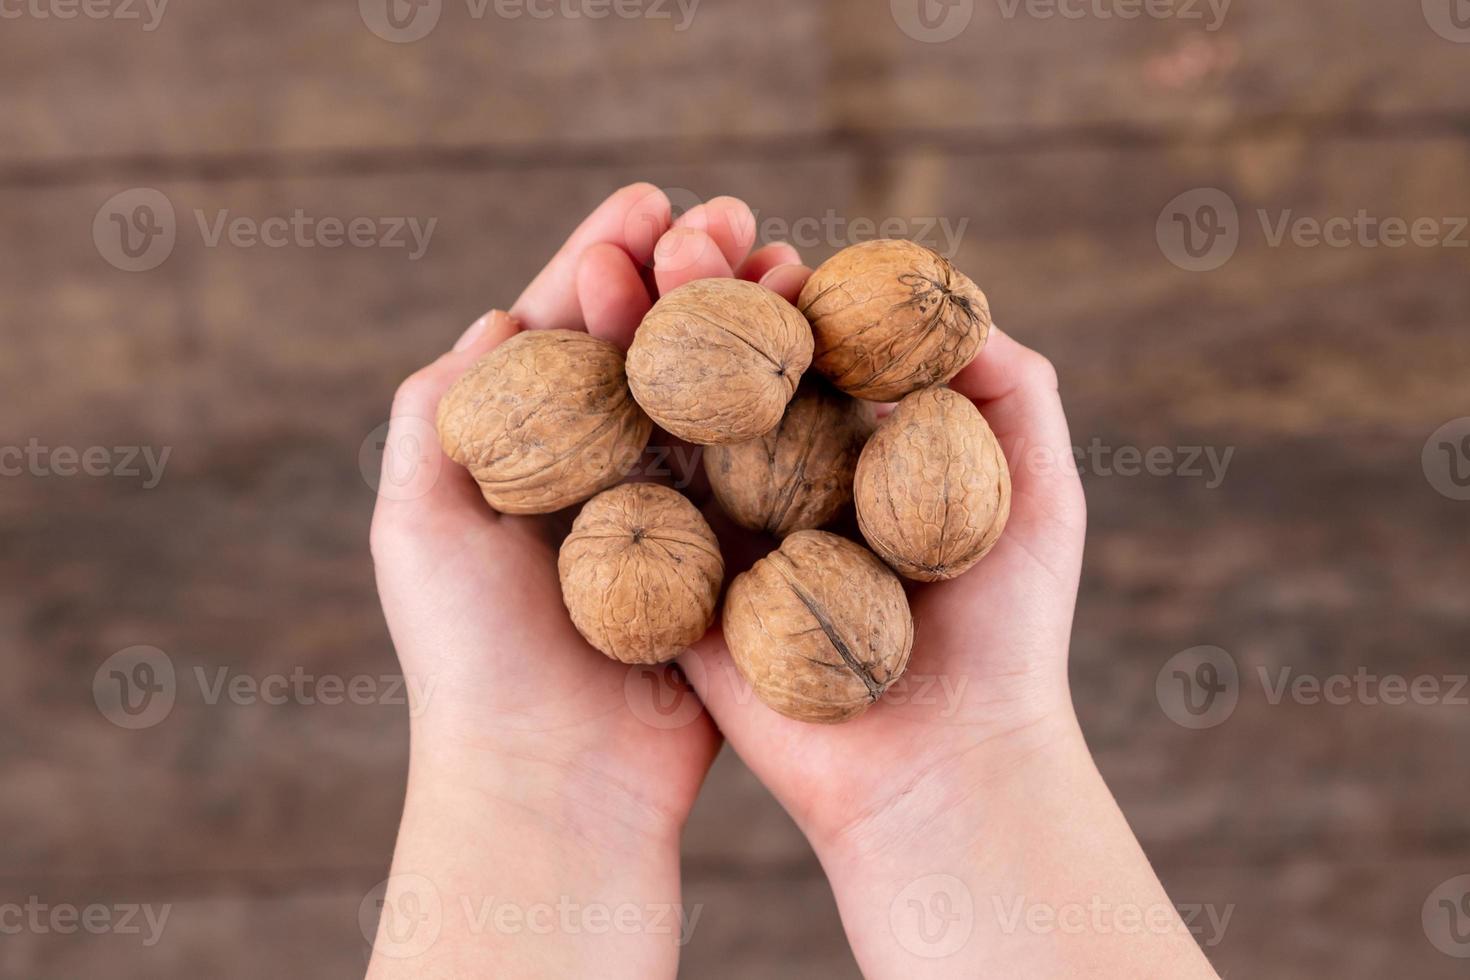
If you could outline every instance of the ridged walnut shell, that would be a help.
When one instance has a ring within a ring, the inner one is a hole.
[[[778,295],[752,282],[729,279],[705,279],[688,283],[660,299],[641,322],[628,354],[627,368],[632,394],[650,417],[670,433],[689,442],[703,445],[737,443],[756,438],[776,427],[812,358],[813,344],[811,328],[795,308]]]
[[[852,499],[853,478],[861,449],[875,426],[871,405],[838,392],[820,378],[806,377],[776,429],[750,442],[706,448],[703,463],[713,491],[725,512],[740,525],[783,537],[797,530],[818,528],[833,519]]]
[[[712,624],[725,568],[716,537],[698,510],[677,491],[653,483],[624,484],[599,494],[583,507],[559,553],[558,566],[564,601],[575,627],[592,645],[611,658],[629,664],[653,664],[671,660],[703,635]]]
[[[622,479],[637,462],[651,435],[652,424],[631,396],[627,385],[622,352],[615,346],[582,332],[566,330],[521,331],[484,356],[451,387],[438,406],[437,427],[445,454],[471,472],[489,505],[507,515],[549,513],[579,502]]]
[[[799,531],[787,537],[779,547],[733,581],[726,600],[722,628],[736,667],[764,703],[785,716],[807,722],[838,723],[857,717],[879,698],[906,668],[913,642],[913,623],[905,594],[898,578],[863,546],[823,531]]]
[[[869,545],[902,576],[921,581],[945,580],[962,574],[989,552],[1001,535],[1010,513],[1011,481],[1006,459],[986,420],[968,399],[943,386],[915,392],[904,398],[876,430],[861,454],[855,477],[855,503],[860,528]]]
[[[906,240],[886,239],[865,242],[842,250],[815,270],[800,294],[798,306],[811,323],[815,338],[814,367],[842,390],[858,398],[890,402],[921,388],[947,382],[974,358],[987,338],[992,319],[985,294],[967,277],[934,251]]]

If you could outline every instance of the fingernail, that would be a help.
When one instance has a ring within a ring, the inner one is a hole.
[[[460,337],[453,346],[454,352],[461,352],[471,346],[485,331],[492,317],[498,310],[484,315],[473,323]]]
[[[799,292],[803,278],[806,274],[805,268],[798,264],[782,264],[768,271],[759,281],[760,285],[786,298],[791,298]]]
[[[673,229],[662,237],[655,251],[655,265],[657,270],[665,273],[682,271],[692,267],[701,260],[707,250],[715,247],[712,240],[704,232],[687,229]]]
[[[709,216],[708,205],[702,203],[683,213],[677,220],[677,227],[695,230],[708,230]]]
[[[659,259],[666,259],[677,255],[687,244],[694,235],[694,230],[680,227],[671,230],[661,237],[655,249],[655,257]]]
[[[790,242],[783,240],[768,242],[762,249],[772,250],[783,249],[794,257],[800,257],[799,253],[795,247]],[[782,264],[797,264],[796,259],[794,258],[792,262]]]

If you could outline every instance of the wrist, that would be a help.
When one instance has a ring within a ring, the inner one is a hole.
[[[1062,703],[1026,722],[966,737],[948,751],[934,751],[932,761],[922,762],[878,799],[869,800],[834,824],[803,828],[819,858],[831,867],[869,873],[896,864],[895,874],[905,874],[912,862],[968,853],[987,840],[992,824],[1009,814],[997,806],[1004,800],[1023,802],[1038,784],[1073,781],[1093,764],[1070,703]]]
[[[988,742],[917,779],[883,811],[814,846],[830,878],[846,930],[864,975],[876,978],[922,975],[934,977],[1120,975],[1215,976],[1163,889],[1096,768],[1074,716],[1069,710],[1004,740]]]
[[[613,804],[597,814],[593,795],[538,760],[468,759],[441,743],[416,747],[392,871],[385,884],[371,976],[500,975],[646,977],[675,975],[679,953],[698,919],[681,904],[678,831],[664,824],[630,819]]]
[[[453,799],[456,805],[476,810],[484,820],[492,815],[511,825],[526,825],[527,831],[562,840],[592,854],[676,852],[689,809],[647,795],[645,787],[630,784],[596,765],[595,752],[549,750],[536,738],[478,737],[440,731],[429,734],[416,729],[411,739],[407,801]]]

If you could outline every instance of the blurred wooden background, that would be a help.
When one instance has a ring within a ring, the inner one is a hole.
[[[1272,244],[1258,216],[1449,218],[1470,214],[1470,45],[1433,28],[1433,3],[1237,0],[1215,31],[1203,19],[1042,18],[979,0],[959,36],[941,43],[908,36],[902,2],[709,0],[669,19],[482,17],[453,0],[421,41],[391,44],[367,28],[374,2],[175,0],[151,32],[141,20],[19,17],[0,32],[0,291],[5,445],[171,447],[164,478],[0,477],[0,902],[172,904],[163,940],[34,932],[0,935],[0,975],[31,978],[318,977],[360,975],[366,952],[357,907],[387,868],[401,798],[408,726],[402,706],[209,706],[191,689],[160,725],[130,732],[109,723],[93,701],[93,675],[112,652],[141,643],[166,650],[179,672],[391,674],[396,666],[374,595],[366,532],[374,494],[359,472],[359,447],[385,418],[393,387],[488,307],[507,304],[580,216],[615,187],[641,178],[700,197],[744,196],[768,225],[834,216],[965,222],[956,259],[989,292],[999,323],[1056,361],[1077,445],[1234,449],[1225,479],[1087,473],[1092,528],[1072,661],[1076,699],[1102,767],[1176,901],[1233,909],[1212,958],[1228,977],[1456,978],[1466,967],[1434,946],[1420,914],[1434,887],[1470,870],[1470,710],[1461,704],[1271,704],[1256,671],[1448,677],[1466,671],[1470,505],[1435,492],[1420,463],[1430,433],[1470,411],[1470,249]],[[687,977],[855,977],[826,884],[800,835],[734,757],[721,759],[686,836],[686,901],[705,905],[684,965]],[[193,213],[267,218],[299,209],[312,216],[438,219],[424,257],[389,248],[208,247]],[[1174,725],[1155,698],[1155,677],[1173,654],[1206,643],[1230,650],[1244,678],[1235,715],[1208,731]],[[111,196],[136,187],[158,189],[177,211],[177,245],[152,272],[119,271],[93,241],[94,218]],[[1155,236],[1166,203],[1195,188],[1221,188],[1239,208],[1239,250],[1214,272],[1179,269]],[[849,241],[845,227],[806,249],[813,264]]]

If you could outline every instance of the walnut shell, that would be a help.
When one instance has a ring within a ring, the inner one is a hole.
[[[921,581],[942,581],[962,574],[988,553],[1001,535],[1010,513],[1011,481],[1006,459],[986,420],[969,400],[945,387],[934,387],[907,395],[880,425],[861,454],[855,477],[855,502],[860,529],[871,547],[902,576]]]
[[[913,622],[900,580],[864,547],[830,533],[810,530],[793,533],[775,550],[733,581],[726,599],[723,630],[736,667],[765,704],[785,716],[806,722],[839,723],[858,716],[880,697],[905,670],[913,642]]]
[[[584,506],[559,552],[558,566],[564,601],[574,625],[587,641],[611,658],[629,664],[653,664],[670,660],[700,638],[712,624],[725,569],[717,539],[696,507],[675,490],[650,483],[630,483],[602,492]]]
[[[706,279],[687,283],[660,299],[641,322],[628,354],[627,371],[633,396],[654,421],[676,437],[701,445],[744,442],[775,429],[812,358],[813,342],[810,327],[798,311],[778,295],[754,283],[730,279]]]
[[[835,517],[852,499],[853,477],[860,451],[875,425],[871,405],[838,392],[820,378],[805,378],[777,428],[757,439],[732,445],[707,447],[703,462],[712,490],[726,513],[741,526],[783,537],[794,531],[820,527]]]
[[[652,424],[632,398],[626,383],[623,354],[616,346],[582,332],[567,330],[537,330],[518,333],[481,358],[447,391],[438,408],[437,426],[445,453],[472,473],[489,505],[506,514],[547,514],[581,501],[622,479],[637,462],[651,435]]]
[[[814,367],[849,395],[870,400],[892,401],[923,387],[947,382],[973,359],[986,340],[992,322],[987,299],[975,284],[934,251],[906,240],[888,239],[865,242],[842,250],[817,269],[802,290],[797,304],[811,323],[815,337]]]

